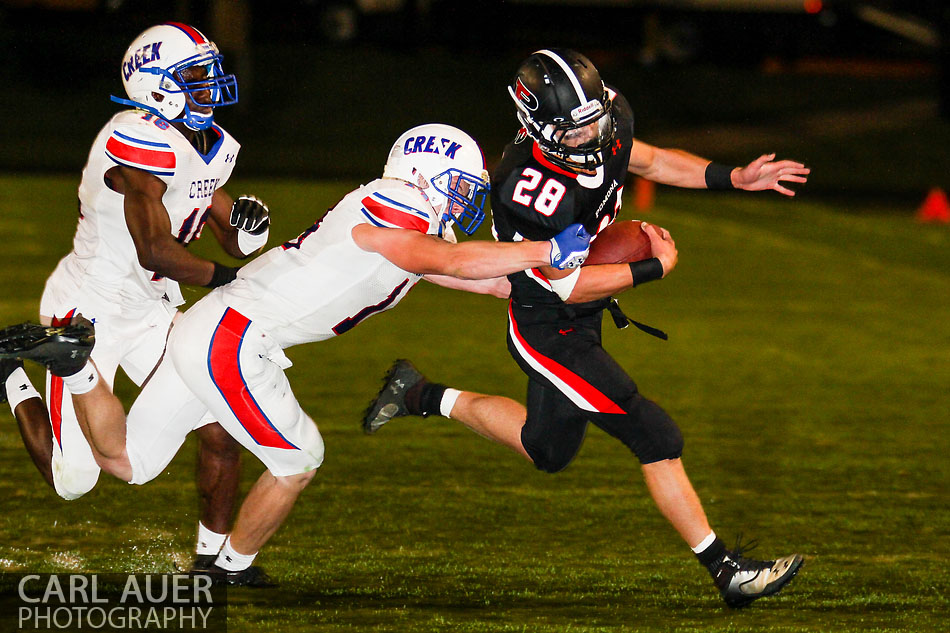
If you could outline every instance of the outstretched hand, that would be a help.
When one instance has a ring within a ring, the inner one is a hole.
[[[783,186],[782,183],[805,183],[810,170],[804,164],[789,160],[774,161],[776,155],[772,153],[761,156],[744,167],[735,170],[732,175],[733,183],[735,188],[749,191],[757,191],[772,189],[784,195],[795,196],[795,191]]]

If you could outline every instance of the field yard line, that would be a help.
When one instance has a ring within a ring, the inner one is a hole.
[[[708,233],[713,227],[719,233],[745,241],[777,248],[791,252],[800,252],[830,257],[843,257],[852,259],[855,263],[875,271],[886,271],[890,277],[898,274],[911,278],[916,282],[950,284],[950,275],[934,270],[930,270],[855,252],[851,252],[825,244],[803,241],[784,237],[775,232],[752,225],[717,217],[711,217],[677,209],[673,209],[676,220],[692,227],[705,229]]]

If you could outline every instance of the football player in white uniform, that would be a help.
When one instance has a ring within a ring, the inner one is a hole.
[[[577,267],[586,255],[590,236],[576,224],[549,240],[506,244],[483,241],[454,242],[451,223],[470,235],[482,223],[489,181],[480,147],[466,133],[444,124],[428,124],[408,130],[393,146],[382,177],[348,194],[308,230],[243,267],[233,283],[213,291],[184,314],[171,331],[166,355],[125,418],[120,403],[99,380],[91,362],[75,373],[75,362],[64,372],[80,419],[103,468],[128,482],[142,484],[161,474],[188,434],[211,416],[268,467],[244,500],[235,524],[211,571],[217,581],[260,586],[269,582],[251,563],[261,547],[281,524],[323,460],[324,443],[315,423],[298,403],[283,371],[291,366],[282,349],[343,334],[368,317],[394,307],[421,278],[476,292],[506,295],[510,287],[502,275],[534,266]],[[35,325],[37,336],[11,353],[16,326],[0,333],[0,351],[49,363],[51,350],[63,347],[54,330]]]
[[[129,45],[120,68],[127,98],[112,97],[113,101],[133,107],[115,114],[98,134],[89,153],[79,189],[79,219],[72,250],[59,263],[47,282],[40,304],[40,322],[56,325],[79,313],[96,323],[97,341],[93,358],[104,383],[111,386],[118,366],[139,386],[153,370],[163,353],[169,328],[183,299],[178,283],[215,287],[233,280],[236,270],[191,254],[185,248],[208,225],[228,255],[244,259],[265,245],[269,228],[269,209],[255,197],[242,197],[236,202],[222,189],[232,171],[241,145],[213,119],[214,108],[237,102],[236,77],[224,73],[217,47],[199,31],[182,23],[166,23],[146,29]],[[74,499],[88,492],[97,482],[99,468],[76,420],[68,390],[59,377],[48,373],[46,407],[21,368],[7,361],[1,374],[26,445],[41,473],[63,499]],[[203,427],[199,463],[199,487],[204,506],[199,527],[199,553],[209,565],[223,542],[232,511],[238,480],[239,448],[217,424]]]

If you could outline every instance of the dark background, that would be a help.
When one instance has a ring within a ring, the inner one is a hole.
[[[239,77],[240,104],[217,111],[216,118],[244,145],[235,177],[368,179],[379,175],[389,145],[405,128],[435,120],[456,125],[476,136],[492,164],[518,128],[505,87],[521,59],[541,47],[568,46],[584,52],[598,65],[604,80],[622,90],[635,108],[637,137],[652,144],[681,147],[719,161],[744,164],[764,151],[802,160],[814,169],[807,193],[867,201],[899,199],[916,202],[933,186],[948,187],[950,124],[940,41],[948,20],[943,2],[742,2],[525,0],[469,2],[392,0],[388,2],[244,1],[0,0],[0,121],[0,170],[79,172],[96,131],[118,107],[107,96],[122,93],[118,64],[129,42],[144,28],[167,19],[191,22],[219,44],[225,54],[225,67]],[[868,12],[892,21],[883,27],[869,21]]]

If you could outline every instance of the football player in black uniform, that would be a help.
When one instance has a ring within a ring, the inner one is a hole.
[[[397,361],[363,420],[365,431],[372,433],[395,416],[439,414],[459,420],[474,431],[513,448],[545,472],[563,470],[578,452],[589,421],[624,443],[638,458],[649,490],[658,507],[710,572],[727,605],[739,608],[758,598],[776,593],[796,574],[804,559],[796,554],[764,562],[743,557],[741,545],[730,551],[712,530],[681,462],[683,439],[676,424],[659,406],[639,393],[634,382],[601,345],[601,321],[606,308],[621,326],[628,322],[611,295],[666,275],[676,265],[677,251],[668,231],[644,224],[655,257],[630,264],[601,264],[568,271],[542,268],[511,274],[508,349],[528,377],[527,408],[508,398],[458,391],[426,380],[408,361]],[[620,209],[623,184],[628,172],[665,184],[696,188],[760,190],[772,189],[786,195],[795,195],[782,182],[804,183],[809,171],[804,165],[765,154],[741,169],[724,166],[677,149],[660,149],[633,137],[633,114],[627,99],[603,83],[597,70],[585,56],[567,49],[539,50],[522,63],[509,90],[523,128],[506,150],[492,177],[492,209],[496,234],[499,241],[546,240],[571,223],[580,222],[594,235],[614,221]]]

